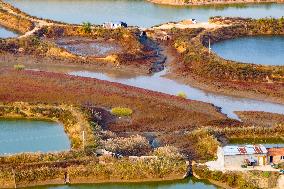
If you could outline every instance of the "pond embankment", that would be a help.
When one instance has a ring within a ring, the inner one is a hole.
[[[182,179],[187,171],[187,164],[182,155],[175,151],[171,151],[161,148],[156,149],[151,156],[134,156],[130,157],[114,156],[114,153],[106,150],[104,154],[98,154],[97,147],[102,146],[101,142],[102,132],[95,122],[90,122],[90,115],[97,117],[98,113],[93,111],[103,110],[96,108],[94,109],[82,110],[75,106],[39,104],[35,103],[30,104],[21,102],[16,103],[5,103],[1,104],[0,109],[1,117],[8,118],[21,118],[48,119],[62,122],[65,130],[71,141],[72,147],[72,151],[52,153],[27,153],[4,156],[0,156],[0,182],[3,188],[23,187],[53,184],[99,183],[112,182],[135,182],[154,181]],[[84,138],[80,136],[84,130]],[[103,119],[101,116],[95,119]],[[105,142],[109,143],[109,139]],[[127,147],[128,153],[130,149]]]
[[[207,179],[213,183],[223,188],[233,189],[234,188],[276,188],[277,186],[280,175],[278,172],[274,172],[264,173],[265,172],[254,170],[256,171],[248,171],[244,172],[238,171],[228,171],[224,172],[220,171],[213,171],[208,169],[207,166],[202,165],[198,165],[197,163],[193,165],[193,174],[197,177],[201,179]]]
[[[1,25],[12,30],[17,32],[23,34],[31,30],[35,27],[34,23],[28,19],[20,15],[16,14],[8,8],[10,6],[2,1],[0,1],[0,25]]]
[[[4,183],[4,188],[7,188],[22,187],[57,184],[66,184],[66,182],[71,184],[84,183],[96,183],[119,182],[135,182],[156,181],[160,181],[182,179],[182,175],[180,171],[186,167],[181,161],[179,164],[167,162],[160,160],[148,162],[144,161],[140,161],[134,162],[124,158],[119,160],[115,158],[109,157],[98,158],[98,157],[87,155],[83,153],[74,153],[73,158],[71,153],[68,155],[60,153],[62,154],[48,154],[41,157],[34,155],[25,156],[25,158],[33,158],[33,161],[20,165],[17,159],[21,156],[2,159],[1,163],[7,161],[0,167],[6,167],[1,170],[0,183]],[[151,169],[155,166],[161,166],[158,162],[169,164],[162,168],[169,173],[162,173],[159,171],[154,171]],[[53,162],[42,161],[40,158],[53,158]],[[179,169],[168,167],[171,165]],[[9,159],[14,159],[12,164]]]
[[[173,39],[172,45],[178,53],[179,60],[183,63],[171,65],[172,70],[169,75],[173,78],[201,87],[203,89],[216,92],[216,91],[232,95],[242,96],[250,98],[258,98],[266,101],[265,97],[269,96],[269,100],[280,103],[283,103],[283,74],[284,76],[283,66],[268,66],[256,64],[247,64],[223,59],[208,49],[209,41],[212,43],[216,43],[219,41],[245,36],[270,35],[284,35],[283,24],[283,19],[255,19],[227,18],[215,17],[210,20],[210,22],[223,24],[227,24],[227,26],[211,30],[204,30],[195,37],[195,35],[191,36],[190,31],[186,34],[183,34],[178,30],[172,33]]]
[[[139,70],[145,73],[147,73],[152,64],[157,58],[153,49],[141,41],[139,36],[140,32],[137,28],[131,27],[125,29],[123,28],[114,29],[114,30],[103,28],[102,26],[94,25],[87,26],[81,25],[63,23],[35,17],[28,15],[6,3],[0,1],[0,6],[2,6],[2,18],[1,20],[6,27],[10,29],[15,29],[22,34],[18,38],[14,39],[1,40],[1,51],[16,54],[37,56],[41,58],[45,57],[49,57],[56,60],[60,59],[63,61],[69,60],[81,64],[93,64],[107,66],[116,68],[123,67],[129,67],[135,71]],[[62,40],[67,38],[75,40],[75,37],[78,44],[60,45],[60,40]]]

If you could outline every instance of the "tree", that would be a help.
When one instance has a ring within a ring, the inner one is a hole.
[[[91,23],[89,22],[83,22],[83,28],[82,29],[85,34],[87,34],[91,33],[92,29],[91,28]]]

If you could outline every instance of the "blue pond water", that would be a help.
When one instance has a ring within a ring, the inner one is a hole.
[[[261,17],[279,17],[284,16],[283,9],[284,11],[284,4],[261,4],[239,5],[203,6],[184,7],[176,6],[170,6],[158,5],[142,0],[4,0],[10,3],[28,13],[35,16],[71,23],[80,23],[88,21],[93,23],[100,24],[107,21],[114,21],[121,20],[126,22],[131,25],[137,25],[143,27],[149,27],[154,25],[171,21],[177,21],[182,19],[195,18],[199,21],[207,21],[210,16],[236,16],[260,18]]]
[[[14,32],[8,30],[0,26],[0,38],[6,38],[15,37],[19,35]]]
[[[221,42],[216,43],[211,47],[217,54],[226,59],[231,60],[237,61],[245,63],[250,63],[268,65],[284,65],[284,36],[259,36],[255,37],[243,37],[230,40],[226,40]]]
[[[62,126],[56,122],[40,121],[21,119],[12,120],[6,119],[0,119],[0,155],[4,155],[25,152],[49,152],[69,150],[70,148],[70,143],[68,138]]]

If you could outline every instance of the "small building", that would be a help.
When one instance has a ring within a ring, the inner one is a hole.
[[[269,148],[268,151],[267,158],[269,163],[274,164],[284,163],[284,148]]]
[[[127,25],[126,23],[121,21],[116,21],[118,22],[105,22],[103,25],[104,28],[111,29],[115,29],[123,27],[125,27],[126,29]]]
[[[179,23],[179,24],[188,25],[193,24],[197,24],[197,20],[195,19],[186,19],[188,20],[184,20]]]
[[[240,167],[243,165],[253,166],[262,165],[266,165],[267,155],[267,149],[262,145],[253,145],[235,146],[234,145],[230,146],[218,147],[218,160],[220,163],[222,167],[226,167],[231,166],[236,167]]]

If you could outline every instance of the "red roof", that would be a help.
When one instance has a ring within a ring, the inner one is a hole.
[[[268,156],[284,156],[284,148],[271,148],[269,149],[268,150]]]

